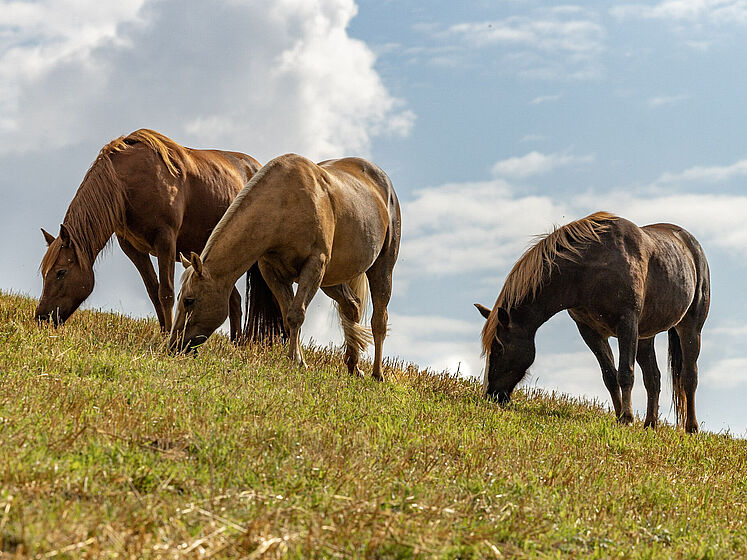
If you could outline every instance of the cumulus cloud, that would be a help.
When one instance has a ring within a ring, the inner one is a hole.
[[[145,125],[157,128],[185,142],[202,145],[231,146],[265,158],[287,151],[297,151],[314,158],[366,152],[373,134],[407,134],[413,122],[413,114],[388,93],[374,67],[375,55],[363,42],[350,38],[345,29],[357,10],[352,0],[224,2],[129,1],[110,11],[94,2],[84,2],[65,15],[60,0],[48,0],[33,4],[9,3],[13,17],[3,28],[5,52],[0,61],[0,76],[4,77],[0,121],[0,152],[59,147],[93,137],[102,144],[114,135]],[[57,27],[58,14],[63,24]]]
[[[514,157],[496,162],[491,169],[494,176],[502,176],[514,178],[522,178],[549,173],[559,167],[575,164],[586,163],[592,162],[594,158],[590,155],[580,156],[576,156],[565,153],[559,153],[545,154],[535,151],[533,151],[523,156]]]

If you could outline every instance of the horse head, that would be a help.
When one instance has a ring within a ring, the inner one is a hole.
[[[509,401],[513,390],[525,376],[529,367],[533,363],[535,356],[534,334],[519,321],[513,320],[508,311],[502,307],[498,307],[493,311],[476,302],[475,307],[486,320],[493,313],[497,314],[496,330],[491,339],[491,344],[487,352],[486,368],[483,386],[486,396],[497,399],[499,403],[505,403]]]
[[[229,296],[233,285],[225,286],[213,279],[197,254],[192,251],[189,261],[180,253],[180,259],[185,269],[182,279],[182,286],[178,297],[177,308],[170,335],[169,348],[171,352],[194,352],[223,323],[228,315],[228,308]]]
[[[92,267],[85,259],[77,248],[76,241],[67,227],[63,223],[60,227],[60,233],[56,238],[42,228],[42,232],[48,245],[47,252],[42,261],[41,269],[43,277],[43,288],[39,303],[35,312],[36,321],[48,321],[57,326],[66,320],[92,292],[94,285],[94,276]]]

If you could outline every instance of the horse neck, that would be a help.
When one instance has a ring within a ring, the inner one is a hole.
[[[261,218],[249,203],[245,203],[229,216],[224,216],[209,240],[202,255],[203,264],[208,268],[212,277],[217,281],[231,286],[256,262],[266,249],[265,233],[267,228],[263,227]]]
[[[546,322],[553,316],[563,310],[575,307],[579,299],[579,281],[572,272],[570,263],[560,262],[553,269],[549,277],[543,284],[534,297],[529,296],[511,310],[511,317],[522,324],[534,335],[540,326]]]
[[[103,162],[100,156],[86,175],[68,208],[63,223],[71,231],[80,251],[92,265],[98,255],[106,246],[117,228],[125,226],[125,196],[124,187],[119,180],[108,156]]]

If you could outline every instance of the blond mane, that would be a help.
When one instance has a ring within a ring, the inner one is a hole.
[[[598,212],[581,219],[553,229],[550,233],[541,236],[517,261],[510,272],[483,329],[482,336],[483,352],[488,353],[499,324],[497,308],[502,308],[509,311],[529,298],[534,298],[559,258],[575,261],[581,257],[583,249],[591,243],[600,241],[599,235],[609,229],[611,221],[618,219],[615,215],[605,212]]]
[[[66,213],[63,223],[72,235],[77,258],[82,267],[91,267],[96,256],[108,243],[114,231],[125,229],[125,208],[126,198],[125,187],[113,166],[111,159],[112,154],[125,151],[140,143],[157,153],[171,174],[176,177],[195,170],[195,165],[186,148],[160,133],[147,129],[139,129],[126,136],[121,136],[102,147],[97,157],[89,168]],[[62,246],[58,237],[49,247],[40,265],[41,273],[45,276],[57,260]]]

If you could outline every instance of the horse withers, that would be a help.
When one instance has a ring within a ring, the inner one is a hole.
[[[212,230],[237,194],[261,166],[255,159],[243,153],[214,150],[200,150],[187,148],[152,130],[142,129],[116,139],[104,146],[86,174],[67,211],[57,237],[41,229],[48,246],[41,264],[44,286],[35,315],[38,320],[48,320],[57,325],[63,323],[92,292],[94,285],[93,263],[115,233],[121,248],[138,270],[153,304],[162,330],[167,332],[171,329],[174,298],[174,262],[179,251],[201,251]],[[237,340],[241,331],[241,297],[235,288],[230,291],[230,326],[232,339]],[[263,281],[257,268],[250,273],[254,285],[260,285]],[[157,277],[149,256],[154,255],[158,261]],[[280,311],[275,307],[276,323],[280,323]],[[264,323],[271,324],[271,316]]]
[[[556,229],[528,249],[511,270],[492,310],[475,303],[486,320],[481,336],[486,362],[484,389],[486,394],[506,402],[535,359],[535,333],[540,326],[559,311],[568,310],[583,339],[597,358],[618,419],[626,425],[633,421],[631,396],[635,360],[640,364],[648,397],[645,427],[655,427],[658,421],[660,375],[654,350],[654,336],[667,330],[669,341],[669,358],[677,423],[691,433],[699,431],[694,408],[701,332],[708,313],[710,300],[709,268],[704,252],[695,238],[681,227],[670,224],[656,224],[639,227],[629,221],[604,212],[599,212]],[[612,336],[619,338],[619,363],[616,369],[608,339]]]
[[[382,379],[382,351],[387,325],[387,306],[391,295],[392,273],[398,254],[401,225],[399,204],[390,180],[380,168],[362,159],[347,158],[314,163],[293,153],[276,158],[265,165],[243,189],[214,230],[201,255],[192,253],[185,266],[170,343],[172,350],[189,351],[206,340],[226,317],[226,295],[241,272],[256,262],[279,304],[288,333],[290,359],[304,365],[300,341],[300,330],[309,303],[319,288],[337,303],[346,342],[345,363],[352,374],[361,374],[358,364],[360,351],[367,345],[370,333],[359,324],[368,286],[373,307],[371,324],[375,348],[373,378]],[[293,282],[298,285],[294,295]]]

